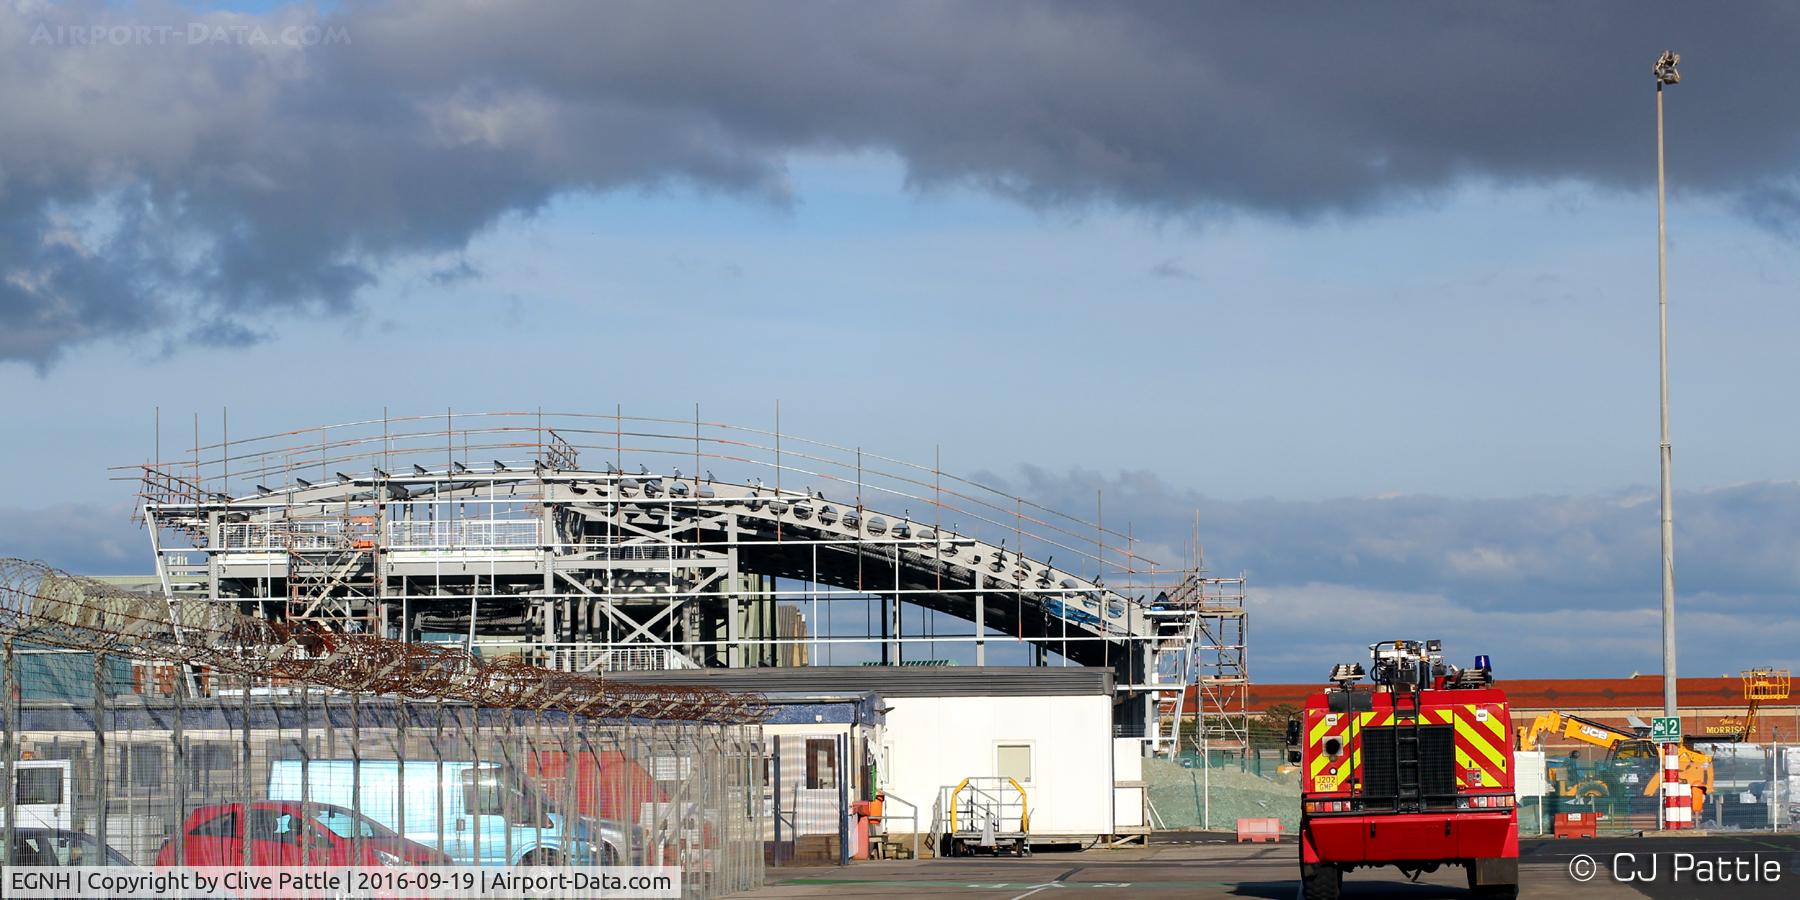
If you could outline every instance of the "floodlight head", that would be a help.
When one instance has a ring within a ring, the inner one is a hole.
[[[1336,664],[1333,668],[1328,680],[1346,687],[1362,679],[1366,673],[1359,663],[1347,663],[1345,664]]]
[[[1680,63],[1680,55],[1672,51],[1665,50],[1653,65],[1653,73],[1657,79],[1659,86],[1666,84],[1671,85],[1679,83],[1681,76],[1676,66]]]
[[[1430,653],[1437,653],[1442,651],[1442,640],[1427,640],[1425,643],[1425,650]]]

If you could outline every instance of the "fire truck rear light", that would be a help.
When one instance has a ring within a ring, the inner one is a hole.
[[[1348,812],[1352,810],[1351,802],[1347,800],[1332,800],[1328,801],[1306,801],[1305,806],[1305,811],[1311,813],[1321,813]]]
[[[1509,809],[1514,807],[1515,799],[1512,795],[1479,795],[1471,797],[1459,797],[1457,803],[1458,809]]]

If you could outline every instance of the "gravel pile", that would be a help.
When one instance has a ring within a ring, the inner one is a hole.
[[[1270,779],[1243,772],[1236,767],[1211,769],[1210,776],[1204,776],[1201,768],[1188,769],[1162,759],[1145,759],[1143,765],[1151,803],[1155,811],[1153,822],[1166,829],[1197,829],[1209,826],[1214,830],[1232,830],[1238,818],[1280,818],[1284,834],[1297,832],[1300,817],[1299,786],[1296,778]],[[1209,811],[1206,822],[1202,822],[1203,798]]]

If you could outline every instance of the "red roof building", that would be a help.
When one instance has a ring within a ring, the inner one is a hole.
[[[1515,727],[1523,726],[1539,713],[1553,710],[1626,726],[1630,716],[1647,723],[1662,712],[1662,679],[1660,675],[1637,675],[1626,678],[1499,679],[1498,684],[1508,695]],[[1747,707],[1742,679],[1735,677],[1678,678],[1677,691],[1684,734],[1701,738],[1724,727],[1720,717],[1742,717]],[[1752,741],[1800,742],[1800,695],[1791,694],[1787,699],[1762,701]],[[1252,716],[1280,704],[1302,705],[1306,696],[1323,688],[1324,684],[1251,684],[1247,703]],[[1191,689],[1184,708],[1193,710],[1196,702]]]

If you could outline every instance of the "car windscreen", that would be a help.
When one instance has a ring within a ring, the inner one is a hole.
[[[358,818],[352,811],[334,807],[317,807],[314,812],[314,818],[322,826],[342,838],[362,837],[367,838],[385,838],[398,837],[397,833],[365,817]]]

